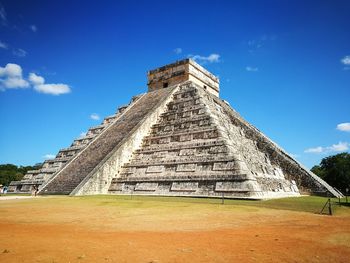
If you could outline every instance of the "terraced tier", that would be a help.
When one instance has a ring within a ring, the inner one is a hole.
[[[264,152],[258,149],[253,141],[248,139],[240,129],[235,128],[228,116],[223,116],[222,107],[216,102],[221,100],[194,83],[190,82],[180,85],[180,89],[173,94],[172,99],[167,105],[166,111],[161,114],[157,122],[152,127],[148,135],[143,137],[143,142],[140,148],[134,151],[131,160],[123,165],[117,176],[113,179],[109,189],[110,193],[129,193],[135,191],[141,194],[172,195],[220,196],[223,191],[230,197],[260,198],[276,196],[289,196],[300,195],[293,181],[286,180],[278,165],[272,165]],[[264,179],[257,183],[258,178],[264,178],[268,179],[267,187],[264,186]],[[221,119],[225,120],[224,125]]]

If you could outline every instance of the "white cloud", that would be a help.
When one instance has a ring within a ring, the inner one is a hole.
[[[349,150],[349,143],[345,142],[340,142],[337,144],[333,144],[332,146],[324,147],[318,146],[318,147],[306,149],[304,152],[307,153],[319,153],[317,154],[324,153],[341,152],[343,152]]]
[[[42,157],[46,160],[49,159],[54,159],[56,156],[52,154],[47,154]]]
[[[30,82],[34,85],[39,85],[44,84],[45,80],[44,78],[40,76],[35,74],[36,73],[30,73],[28,78]]]
[[[45,79],[42,77],[34,73],[30,73],[28,77],[29,82],[22,77],[22,69],[20,65],[8,63],[5,67],[0,67],[0,90],[4,91],[5,89],[18,88],[26,88],[32,85],[34,90],[40,93],[55,95],[59,95],[64,94],[72,92],[68,85],[59,83],[60,84],[45,84]]]
[[[194,60],[195,60],[200,63],[207,63],[207,62],[211,63],[215,63],[220,62],[220,55],[218,54],[213,53],[208,56],[195,55],[193,56],[190,55],[190,57]]]
[[[258,68],[257,67],[253,67],[247,66],[246,69],[246,71],[251,72],[257,72],[258,70]]]
[[[37,28],[36,25],[31,25],[29,26],[30,28],[33,32],[37,32]]]
[[[0,77],[6,76],[13,77],[21,77],[22,75],[22,70],[21,66],[12,63],[8,63],[4,68],[0,67]]]
[[[319,147],[311,148],[306,149],[304,152],[307,153],[322,153],[324,150],[324,148],[320,146]]]
[[[8,49],[8,45],[5,43],[1,41],[0,42],[0,48],[4,49]]]
[[[80,139],[86,136],[87,132],[81,132],[78,138]]]
[[[25,88],[29,87],[29,83],[22,77],[22,69],[19,65],[10,63],[9,63],[4,67],[0,67],[0,90],[11,89],[21,88]]]
[[[173,50],[175,52],[173,53],[180,54],[182,53],[182,48],[176,48]]]
[[[25,88],[29,87],[29,85],[27,81],[21,78],[15,77],[17,78],[8,78],[4,80],[1,80],[0,78],[0,87],[2,84],[4,88],[10,89]]]
[[[33,86],[34,90],[40,93],[48,94],[53,95],[59,95],[68,93],[72,92],[69,86],[65,84],[45,84],[45,79],[42,77],[34,73],[30,73],[28,78],[30,82]]]
[[[349,143],[345,142],[340,142],[337,144],[333,144],[332,146],[328,147],[327,146],[328,150],[328,151],[333,152],[338,152],[347,151],[349,148]]]
[[[17,56],[18,57],[25,57],[27,54],[28,53],[24,50],[20,48],[16,49],[15,49],[12,51],[13,55]]]
[[[53,95],[60,95],[70,93],[71,91],[70,87],[68,85],[59,83],[60,84],[45,84],[45,79],[42,77],[34,73],[30,73],[29,76],[29,80],[33,86],[34,90],[40,93],[48,94]]]
[[[347,66],[350,66],[350,56],[348,55],[349,56],[345,56],[345,57],[341,59],[341,63]]]
[[[342,131],[350,132],[350,123],[341,123],[337,125],[336,129]]]
[[[34,90],[35,90],[40,93],[55,95],[57,95],[66,94],[71,92],[71,90],[69,86],[65,84],[60,84],[43,84],[34,86]]]
[[[93,120],[100,120],[100,116],[98,114],[94,113],[90,115],[90,118]]]

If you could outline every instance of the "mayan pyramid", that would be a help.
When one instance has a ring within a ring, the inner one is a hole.
[[[228,103],[219,97],[219,79],[191,59],[185,59],[148,72],[148,92],[134,97],[128,105],[119,108],[116,114],[106,118],[101,125],[91,128],[84,137],[76,139],[70,147],[59,151],[55,159],[46,161],[41,169],[29,172],[22,181],[11,183],[10,191],[23,192],[30,191],[34,185],[40,185],[40,194],[65,194],[70,195],[109,194],[127,194],[181,196],[202,196],[262,199],[292,196],[297,196],[304,193],[311,194],[328,194],[339,196],[338,192],[295,160],[287,153],[239,115]]]

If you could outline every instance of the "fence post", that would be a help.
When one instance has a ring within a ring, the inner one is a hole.
[[[332,215],[332,212],[331,201],[329,198],[328,201],[329,206],[328,207],[329,211],[329,215]]]

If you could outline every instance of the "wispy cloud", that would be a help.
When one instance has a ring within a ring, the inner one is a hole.
[[[189,55],[189,57],[201,64],[210,63],[216,63],[220,62],[220,55],[215,53],[213,53],[207,56],[195,55]]]
[[[21,57],[25,57],[27,55],[27,51],[23,50],[25,49],[18,48],[14,48],[12,47],[8,44],[4,42],[0,41],[0,48],[3,49],[11,51],[12,49],[12,53],[14,56]]]
[[[5,43],[1,41],[0,42],[0,48],[4,49],[8,49],[8,45]]]
[[[45,84],[34,86],[34,90],[35,90],[40,93],[48,94],[53,95],[59,95],[66,94],[71,92],[71,90],[69,86],[65,84],[60,84],[60,83],[58,84]]]
[[[100,120],[100,116],[96,113],[92,113],[90,116],[91,119],[94,120]]]
[[[52,154],[47,154],[43,156],[43,159],[47,160],[50,159],[54,159],[56,156]]]
[[[35,25],[30,25],[29,27],[33,32],[37,32],[37,26]]]
[[[3,25],[7,25],[7,15],[5,10],[1,3],[0,4],[0,16],[1,24]]]
[[[269,42],[273,41],[277,39],[277,36],[275,35],[268,35],[266,34],[256,39],[249,40],[245,43],[247,44],[249,53],[255,53],[262,48]]]
[[[28,88],[29,86],[29,82],[24,79],[23,79],[21,66],[20,66],[16,64],[9,63],[4,67],[0,67],[0,90],[4,91],[4,90],[9,89],[13,89]]]
[[[348,55],[344,57],[339,61],[344,65],[343,70],[350,70],[350,56]]]
[[[20,48],[16,49],[15,49],[12,51],[13,55],[17,56],[18,57],[25,57],[27,54],[28,53],[24,50]]]
[[[341,59],[341,63],[347,66],[350,66],[350,56],[346,56]]]
[[[173,50],[175,54],[181,54],[182,52],[182,48],[176,48]]]
[[[322,153],[324,150],[324,148],[320,146],[312,148],[310,148],[307,149],[303,152],[308,153]]]
[[[246,69],[246,71],[251,72],[257,72],[258,70],[258,68],[256,67],[247,66]]]
[[[318,154],[325,153],[339,152],[343,152],[349,150],[349,146],[350,146],[348,142],[340,142],[337,144],[333,144],[332,146],[324,147],[320,146],[312,148],[309,148],[304,151],[306,153],[314,153]]]
[[[350,132],[350,123],[341,123],[337,125],[336,129],[341,131]]]
[[[22,69],[20,65],[8,63],[5,67],[0,67],[0,90],[3,91],[7,89],[13,89],[28,88],[32,85],[33,89],[38,92],[41,93],[55,95],[59,95],[68,93],[72,92],[69,86],[65,84],[45,84],[45,79],[42,77],[34,73],[29,74],[28,80],[24,79],[22,75]]]

